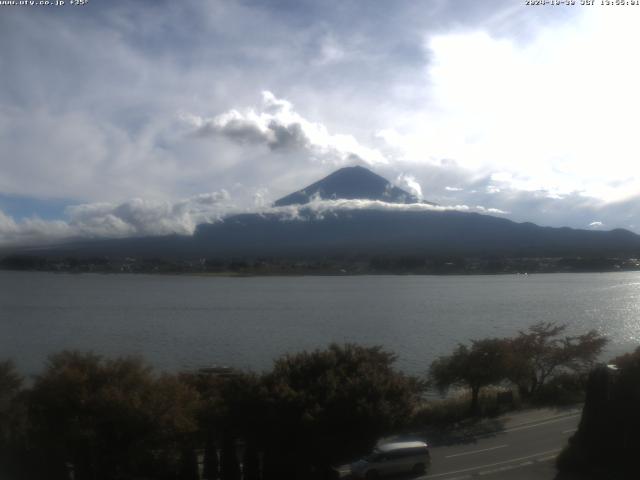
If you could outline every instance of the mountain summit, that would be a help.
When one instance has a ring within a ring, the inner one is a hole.
[[[324,200],[341,199],[362,199],[383,201],[389,203],[421,203],[419,198],[394,185],[384,178],[361,166],[354,166],[339,169],[326,177],[304,188],[279,199],[275,202],[274,206],[296,205],[309,203],[314,198],[319,198]]]

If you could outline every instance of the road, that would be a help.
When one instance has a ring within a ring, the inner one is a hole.
[[[580,409],[559,410],[533,410],[506,415],[500,418],[485,421],[465,429],[432,439],[431,444],[432,465],[425,476],[402,477],[407,480],[469,480],[473,479],[494,480],[552,480],[556,477],[555,459],[560,450],[567,444],[567,440],[576,429],[580,419]]]
[[[432,466],[427,475],[418,478],[426,480],[434,479],[443,480],[460,480],[476,478],[490,479],[551,480],[556,476],[554,460],[561,449],[566,445],[568,438],[575,430],[580,418],[580,412],[574,412],[542,418],[512,426],[506,425],[504,429],[468,438],[462,443],[452,442],[446,445],[432,447]]]

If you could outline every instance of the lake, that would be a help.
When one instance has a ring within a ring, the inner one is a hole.
[[[48,354],[65,349],[91,350],[104,355],[141,354],[158,369],[174,371],[214,364],[261,370],[269,367],[275,357],[284,353],[326,346],[329,342],[355,342],[367,345],[380,344],[398,354],[398,366],[409,373],[423,373],[436,356],[449,353],[457,343],[490,336],[510,336],[538,321],[567,322],[571,333],[581,333],[594,328],[611,338],[605,358],[635,348],[640,342],[640,273],[507,275],[487,276],[329,276],[235,278],[198,276],[66,274],[0,271],[0,358],[13,358],[23,374],[39,373]]]

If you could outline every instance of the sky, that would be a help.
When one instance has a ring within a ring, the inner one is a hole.
[[[542,225],[594,229],[624,228],[640,233],[640,62],[636,51],[640,41],[640,5],[559,5],[527,6],[525,0],[358,0],[277,0],[145,1],[89,0],[84,6],[0,6],[0,245],[28,245],[81,237],[111,237],[192,232],[198,223],[214,221],[236,212],[269,211],[272,202],[344,166],[361,165],[440,206],[483,212]]]

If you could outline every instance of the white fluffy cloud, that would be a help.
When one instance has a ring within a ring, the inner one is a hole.
[[[419,199],[423,198],[422,188],[420,184],[413,175],[402,173],[396,179],[395,183],[401,188],[407,191]]]
[[[387,159],[377,150],[363,145],[351,135],[339,134],[331,134],[325,125],[307,120],[295,111],[292,104],[287,100],[278,98],[270,91],[262,91],[262,105],[260,111],[250,107],[242,112],[233,109],[209,119],[191,114],[183,114],[182,118],[195,128],[194,134],[201,137],[220,136],[239,144],[264,145],[274,152],[299,152],[332,164],[361,163],[372,165],[388,163]]]
[[[416,162],[438,163],[442,158],[452,158],[461,166],[481,176],[492,175],[497,182],[522,191],[546,190],[557,197],[576,191],[607,203],[635,196],[640,190],[640,164],[636,161],[640,147],[640,138],[635,131],[637,113],[640,109],[640,93],[635,86],[640,82],[640,69],[635,61],[632,46],[640,42],[640,10],[632,8],[595,8],[576,8],[578,15],[570,22],[542,27],[524,41],[516,37],[496,35],[484,28],[466,29],[426,36],[425,47],[432,59],[426,67],[425,87],[429,93],[430,108],[409,114],[402,123],[381,132],[379,136],[403,156]]]
[[[138,198],[118,204],[102,203],[84,204],[69,206],[66,210],[67,220],[43,220],[36,217],[17,221],[0,211],[0,245],[32,245],[79,238],[118,238],[132,236],[179,234],[191,235],[199,223],[215,222],[234,209],[226,190],[207,194],[202,194],[175,202],[157,201],[146,201]]]
[[[390,211],[404,211],[419,212],[436,211],[440,212],[449,211],[456,211],[475,212],[496,215],[506,214],[507,212],[494,208],[486,208],[482,206],[454,205],[435,205],[423,203],[402,204],[400,203],[390,203],[377,200],[359,199],[347,199],[325,200],[316,199],[304,205],[291,205],[279,207],[270,207],[256,211],[262,214],[279,214],[286,218],[294,219],[303,217],[302,213],[310,211],[316,214],[321,215],[336,211],[367,210]]]

